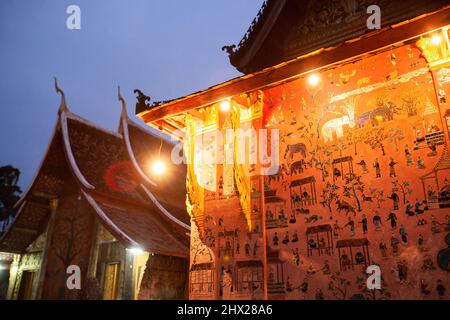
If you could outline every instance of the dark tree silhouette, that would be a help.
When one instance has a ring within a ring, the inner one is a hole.
[[[361,197],[364,193],[365,185],[363,181],[361,180],[361,176],[358,175],[353,173],[348,173],[345,177],[345,183],[343,191],[343,195],[348,198],[353,198],[356,202],[358,210],[358,212],[362,212],[361,204],[360,195]]]
[[[13,214],[13,207],[20,197],[21,192],[22,192],[20,188],[17,184],[19,179],[20,173],[18,169],[9,165],[7,166],[0,167],[0,221],[6,219]]]

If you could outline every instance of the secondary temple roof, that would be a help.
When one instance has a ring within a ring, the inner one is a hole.
[[[128,118],[124,104],[118,133],[104,129],[68,111],[63,96],[55,129],[49,144],[47,152],[29,189],[16,204],[16,214],[13,222],[0,240],[0,251],[21,253],[45,230],[52,208],[52,201],[67,192],[68,182],[74,181],[79,193],[79,199],[87,202],[98,220],[113,236],[127,246],[139,246],[149,252],[184,257],[188,256],[189,248],[189,218],[184,205],[185,191],[185,165],[170,165],[170,176],[164,176],[164,181],[154,181],[146,173],[152,155],[158,154],[154,147],[159,148],[162,142],[161,157],[167,157],[173,145],[159,138]]]
[[[382,28],[402,22],[439,9],[449,2],[444,0],[433,0],[429,1],[417,0],[392,1],[386,0],[365,0],[359,1],[337,0],[266,0],[240,42],[237,46],[225,46],[229,54],[230,62],[241,72],[248,73],[281,63],[322,48],[332,47],[342,42],[378,30],[369,30],[366,25],[368,17],[367,8],[371,5],[377,5],[381,8]]]

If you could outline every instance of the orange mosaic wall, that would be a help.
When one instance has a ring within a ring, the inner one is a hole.
[[[221,169],[217,170],[218,192],[205,197],[205,237],[200,241],[194,223],[191,239],[190,298],[235,299],[263,298],[264,273],[266,269],[268,299],[449,299],[450,275],[449,271],[450,193],[450,159],[447,148],[448,130],[444,115],[449,105],[447,96],[450,68],[436,71],[437,90],[426,62],[418,48],[407,45],[316,74],[317,79],[305,78],[256,93],[258,102],[263,103],[262,118],[253,120],[252,125],[256,128],[280,129],[280,169],[276,175],[252,178],[252,230],[248,233],[245,215],[241,214],[238,196],[223,196]],[[368,290],[366,286],[366,267],[378,264],[382,273],[382,290]],[[264,210],[266,230],[262,230]],[[264,241],[267,246],[264,254]]]

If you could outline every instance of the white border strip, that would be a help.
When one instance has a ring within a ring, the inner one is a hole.
[[[70,145],[70,141],[68,132],[67,121],[67,116],[65,112],[63,111],[60,116],[61,120],[61,127],[63,138],[64,144],[66,151],[67,156],[74,172],[77,177],[86,189],[94,189],[94,185],[93,187],[85,178],[82,174],[76,162]]]
[[[131,145],[128,132],[128,123],[126,117],[122,117],[122,124],[123,134],[128,154],[134,166],[142,178],[148,183],[153,186],[157,186],[157,184],[149,178],[148,177],[142,170],[138,164],[131,147]]]
[[[164,215],[177,224],[182,227],[189,231],[190,231],[190,226],[189,226],[176,218],[168,211],[164,208],[156,198],[151,191],[148,190],[145,186],[141,184],[141,186],[145,192],[152,201],[164,214]]]
[[[97,213],[99,217],[104,223],[108,225],[109,228],[113,229],[115,233],[119,234],[123,239],[129,242],[131,246],[139,246],[139,244],[127,235],[111,221],[108,217],[93,198],[88,194],[85,191],[81,190],[81,191],[88,202],[94,209]]]

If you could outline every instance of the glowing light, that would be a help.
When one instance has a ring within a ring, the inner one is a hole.
[[[311,86],[315,86],[319,84],[320,80],[320,78],[317,74],[313,74],[308,77],[308,82]]]
[[[220,103],[220,109],[225,112],[229,111],[231,106],[230,107],[230,102],[229,100],[225,100]]]
[[[156,160],[151,166],[151,170],[155,175],[159,175],[163,174],[166,170],[166,166],[163,161],[159,160]]]
[[[432,38],[432,42],[434,45],[438,45],[440,44],[442,40],[441,36],[437,35],[434,35]]]
[[[141,247],[132,247],[127,249],[132,255],[139,255],[145,252],[144,251]]]
[[[379,115],[377,115],[376,117],[375,115],[375,120],[378,122],[382,122],[383,120],[383,116]]]

